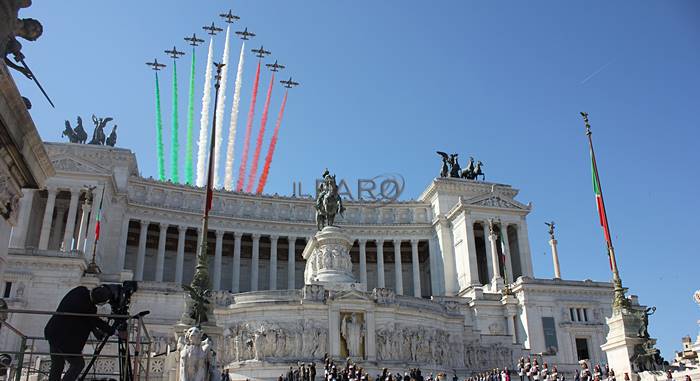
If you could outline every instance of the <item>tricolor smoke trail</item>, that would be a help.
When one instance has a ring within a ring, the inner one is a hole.
[[[221,71],[220,88],[216,108],[216,120],[214,158],[214,188],[220,188],[220,173],[219,168],[221,147],[223,144],[223,125],[225,109],[225,104],[227,81],[228,65],[230,52],[229,47],[230,23],[226,31],[225,43],[224,48],[222,62],[224,65]]]
[[[264,136],[267,120],[273,86],[275,78],[275,73],[272,72],[271,80],[268,88],[262,116],[260,129],[257,137],[255,150],[249,174],[248,181],[246,188],[246,193],[251,193],[257,173],[259,158]]]
[[[156,117],[156,133],[158,168],[158,179],[161,181],[165,181],[165,166],[163,149],[162,130],[162,122],[160,101],[159,80],[158,74],[156,70],[155,77],[155,89]]]
[[[239,174],[236,188],[239,192],[243,190],[245,174],[246,170],[250,140],[250,136],[252,128],[259,81],[261,65],[261,60],[259,60],[256,72],[251,100],[246,128],[245,136],[240,168],[239,169]]]
[[[186,138],[185,157],[185,180],[186,184],[191,185],[193,182],[193,153],[192,149],[193,143],[194,104],[195,68],[195,46],[193,46],[189,85],[188,106]]]
[[[177,74],[176,59],[173,59],[173,81],[172,116],[171,139],[171,166],[170,170],[171,174],[170,179],[173,183],[179,183],[179,141],[178,108],[178,97]]]
[[[245,41],[243,41],[241,49],[234,89],[234,95],[231,114],[230,117],[230,121],[225,168],[224,188],[228,191],[233,190],[233,172],[234,152],[235,140],[237,129],[237,124],[239,111],[240,95],[242,85],[242,81],[244,62],[244,57]]]
[[[200,127],[198,145],[197,171],[196,184],[199,188],[205,186],[206,176],[207,136],[208,128],[209,112],[211,100],[212,77],[213,55],[213,36],[210,40],[207,60],[206,65],[204,89],[202,101],[202,106],[200,122]]]
[[[258,194],[262,193],[266,184],[267,179],[269,172],[270,167],[278,138],[278,136],[286,105],[288,90],[287,90],[284,95],[282,103],[275,127],[266,156],[264,165],[259,181],[256,192]]]

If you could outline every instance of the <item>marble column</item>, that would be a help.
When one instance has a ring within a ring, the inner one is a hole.
[[[250,291],[258,291],[259,263],[259,248],[260,234],[252,234],[252,249],[251,272],[251,284]]]
[[[398,295],[403,295],[403,277],[402,270],[401,247],[401,240],[393,240],[394,252],[394,261],[395,283],[395,293]]]
[[[222,260],[222,250],[224,231],[220,230],[216,230],[215,233],[216,237],[215,244],[214,269],[213,280],[213,290],[221,290],[221,282]]]
[[[139,240],[138,251],[137,256],[136,271],[134,277],[135,280],[139,281],[143,280],[144,267],[146,250],[147,237],[147,233],[148,227],[150,222],[145,220],[141,220]]]
[[[72,250],[73,246],[73,238],[75,227],[75,223],[77,212],[78,203],[80,194],[80,189],[72,188],[70,191],[71,195],[66,223],[65,231],[63,241],[63,245],[64,251],[68,252]]]
[[[234,232],[234,253],[232,267],[232,284],[231,289],[233,293],[238,293],[240,290],[240,274],[241,252],[241,240],[242,236],[241,233]]]
[[[475,239],[474,226],[474,222],[470,214],[465,212],[466,236],[467,245],[468,253],[468,264],[469,284],[473,286],[477,286],[481,285],[479,280],[478,267],[478,263],[476,251]]]
[[[444,279],[444,295],[449,296],[456,296],[459,291],[458,279],[454,249],[454,243],[451,229],[452,226],[449,220],[445,216],[441,215],[437,217],[437,223],[435,226],[439,245],[442,257],[442,268]]]
[[[360,283],[365,285],[366,288],[367,284],[367,280],[366,257],[366,239],[358,239],[359,251],[359,263],[360,279]]]
[[[436,252],[439,250],[436,248],[437,242],[436,238],[431,238],[428,243],[428,247],[429,265],[430,274],[431,296],[435,296],[444,295],[444,294],[440,280],[444,278],[439,271],[439,265],[437,262]]]
[[[20,200],[19,207],[19,213],[17,219],[17,225],[12,228],[12,231],[10,243],[9,247],[20,248],[26,248],[26,243],[27,233],[29,229],[33,202],[36,191],[35,189],[28,189],[26,188],[21,190],[23,195]]]
[[[186,238],[187,226],[178,226],[178,241],[176,257],[175,283],[179,284],[183,284],[184,260],[185,242]]]
[[[78,241],[76,245],[76,250],[85,252],[85,243],[87,232],[87,228],[89,216],[91,209],[91,205],[87,204],[87,199],[82,205],[81,217],[79,229],[79,234]]]
[[[156,262],[155,277],[155,281],[159,282],[163,281],[164,268],[165,254],[165,248],[167,235],[168,223],[160,223],[159,236],[157,253]]]
[[[554,269],[554,279],[561,279],[561,275],[559,261],[558,256],[557,243],[558,243],[556,239],[552,237],[549,241],[549,243],[551,247],[552,257]]]
[[[528,234],[527,223],[523,216],[522,222],[517,224],[518,232],[518,242],[519,254],[522,266],[522,271],[524,276],[533,277],[533,271],[532,260],[530,250]]]
[[[288,239],[289,244],[288,251],[288,282],[287,289],[295,289],[295,276],[296,272],[295,267],[295,257],[296,253],[295,248],[295,244],[297,237],[290,236]]]
[[[125,263],[128,235],[130,219],[127,215],[122,217],[121,237],[120,238],[118,250],[118,256],[117,265],[118,271],[123,271],[125,268]]]
[[[411,242],[412,262],[413,278],[413,292],[414,296],[420,298],[421,296],[420,266],[419,262],[418,249],[419,240],[413,239]]]
[[[492,280],[496,280],[502,278],[500,274],[498,253],[497,246],[497,235],[493,232],[489,232],[488,239],[490,243],[491,254],[492,272],[493,275]]]
[[[384,260],[383,249],[384,240],[378,239],[376,242],[376,246],[377,268],[377,288],[385,288]]]
[[[270,259],[269,266],[270,264],[269,277],[269,290],[277,290],[277,250],[278,236],[270,236]]]
[[[505,258],[504,265],[505,269],[505,273],[507,277],[509,283],[513,283],[516,279],[513,279],[512,262],[509,243],[507,230],[508,224],[502,223],[500,228],[501,230],[501,235],[503,242],[503,254]]]
[[[52,222],[54,209],[57,190],[56,188],[47,188],[48,194],[46,205],[44,212],[39,242],[39,250],[47,250],[50,236]]]

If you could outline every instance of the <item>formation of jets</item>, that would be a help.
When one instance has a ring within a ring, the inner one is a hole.
[[[150,66],[154,71],[158,71],[167,66],[158,62],[155,58],[153,62],[146,62],[146,65]]]
[[[219,15],[220,17],[224,18],[225,22],[231,24],[240,19],[240,17],[236,15],[233,14],[231,9],[227,12],[229,13],[223,13]]]
[[[284,80],[280,81],[284,86],[285,87],[290,89],[294,87],[299,85],[299,83],[292,80],[292,77],[290,77],[289,80]]]
[[[165,50],[164,52],[170,57],[174,59],[176,59],[185,54],[186,53],[177,50],[175,46],[173,46],[172,50]]]
[[[280,64],[279,65],[277,60],[275,60],[274,64],[266,64],[267,67],[270,68],[271,71],[276,72],[285,68],[285,66]]]
[[[189,42],[187,43],[195,47],[204,42],[204,40],[202,39],[197,38],[196,34],[194,32],[192,36],[193,37],[185,37],[184,39]]]
[[[233,13],[231,9],[228,12],[219,14],[227,24],[232,24],[241,18]],[[248,40],[257,35],[253,32],[249,32],[247,27],[240,31],[234,31],[242,40]],[[218,27],[213,22],[209,25],[202,27],[208,34],[214,36],[218,33],[224,30]],[[191,46],[196,47],[205,41],[199,38],[194,32],[191,37],[185,37],[184,39]],[[179,51],[175,46],[170,50],[164,51],[170,58],[177,59],[186,53]],[[262,59],[271,54],[270,50],[265,50],[263,46],[258,49],[251,50],[258,58]],[[155,58],[153,62],[145,63],[157,72],[167,66],[160,63]],[[285,69],[285,65],[280,65],[276,59],[274,63],[265,65],[272,71],[275,72]],[[291,77],[289,79],[280,81],[286,88],[292,88],[299,85],[300,83],[293,81]]]
[[[214,36],[219,32],[223,31],[223,29],[215,26],[214,22],[211,22],[213,23],[209,26],[204,26],[202,29],[209,31],[207,33],[213,36]]]
[[[255,34],[251,32],[249,32],[247,27],[242,31],[237,31],[234,33],[240,36],[242,40],[249,40],[249,37],[255,37]]]
[[[258,49],[251,49],[252,52],[256,53],[255,56],[260,58],[264,58],[266,55],[270,55],[271,53],[270,51],[263,49],[265,48],[261,45],[262,46]]]

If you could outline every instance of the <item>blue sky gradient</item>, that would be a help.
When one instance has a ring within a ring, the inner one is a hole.
[[[563,277],[570,279],[609,280],[604,240],[598,222],[591,182],[588,148],[579,111],[589,111],[610,224],[623,280],[642,303],[659,307],[649,329],[668,360],[684,335],[697,336],[700,311],[691,298],[698,286],[700,207],[696,199],[700,182],[697,144],[700,77],[700,3],[693,1],[525,1],[267,1],[38,1],[20,16],[41,19],[45,34],[37,43],[24,42],[27,59],[58,107],[51,110],[30,81],[15,75],[19,87],[33,102],[32,116],[44,140],[60,141],[64,120],[80,115],[91,128],[90,115],[113,116],[119,127],[119,146],[135,151],[142,176],[156,176],[153,74],[143,63],[155,57],[169,65],[163,51],[175,45],[188,53],[178,66],[180,94],[180,145],[184,149],[189,51],[182,38],[213,22],[224,25],[216,15],[231,8],[242,17],[237,27],[248,27],[258,35],[248,47],[263,45],[287,68],[280,77],[292,76],[303,85],[291,92],[266,192],[290,195],[293,181],[302,180],[308,189],[325,166],[350,181],[389,172],[402,174],[407,183],[403,199],[417,198],[441,167],[436,150],[460,153],[464,161],[470,154],[485,163],[486,180],[510,184],[521,190],[518,200],[533,203],[529,229],[536,276],[553,276],[544,221],[556,220]],[[248,51],[234,166],[237,170],[254,70],[254,58]],[[161,78],[166,153],[170,138],[170,67]],[[283,94],[281,86],[275,86],[264,145],[266,150]],[[199,120],[206,48],[199,47],[195,121]],[[258,127],[269,71],[262,74],[254,132]],[[233,43],[231,69],[235,70],[240,42]],[[227,117],[233,95],[233,72],[227,94]],[[223,36],[216,38],[216,57],[222,56]]]

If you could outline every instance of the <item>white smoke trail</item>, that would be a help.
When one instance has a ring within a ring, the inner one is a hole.
[[[222,62],[225,66],[222,68],[219,94],[216,107],[216,117],[217,119],[215,135],[214,162],[214,188],[221,188],[220,181],[219,168],[221,147],[223,143],[223,126],[225,110],[225,104],[227,81],[227,77],[229,57],[229,45],[230,23],[227,28],[224,48]]]
[[[225,169],[225,173],[224,186],[227,191],[231,191],[234,189],[233,184],[233,172],[234,152],[235,138],[236,134],[240,100],[240,94],[242,85],[242,81],[244,62],[245,41],[244,40],[241,49],[235,84],[234,95],[230,120]]]
[[[206,179],[207,157],[207,141],[210,105],[211,101],[212,76],[213,58],[213,36],[210,40],[206,65],[204,88],[201,113],[198,146],[197,174],[196,181],[196,185],[199,187],[204,187]]]

